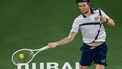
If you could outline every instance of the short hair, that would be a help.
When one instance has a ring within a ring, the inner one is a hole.
[[[85,2],[90,3],[90,0],[76,0],[76,3]]]

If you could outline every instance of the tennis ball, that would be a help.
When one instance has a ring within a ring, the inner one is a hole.
[[[20,59],[24,59],[24,54],[22,53],[20,53],[19,56]]]

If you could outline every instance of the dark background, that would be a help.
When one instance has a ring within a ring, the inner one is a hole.
[[[42,47],[46,45],[50,42],[59,40],[67,36],[70,31],[72,24],[74,20],[80,13],[80,12],[77,5],[75,4],[75,0],[0,0],[0,54],[0,69],[16,69],[16,66],[12,63],[11,58],[12,53],[15,51],[22,48],[29,48],[33,49]],[[122,46],[122,36],[121,38],[122,33],[121,26],[122,28],[121,17],[122,19],[121,11],[122,13],[121,4],[122,0],[92,0],[92,6],[95,7],[99,7],[116,22],[116,27],[113,28],[105,25],[106,30],[107,34],[108,54],[107,59],[108,65],[106,69],[121,69],[122,67],[122,52],[121,54],[122,49],[121,44]],[[80,32],[76,37],[73,42],[60,47],[58,47],[54,49],[50,49],[46,51],[42,52],[37,55],[36,56],[32,62],[36,62],[37,64],[37,69],[39,69],[39,63],[44,61],[46,65],[47,62],[55,62],[59,63],[59,69],[61,69],[65,61],[70,62],[73,68],[74,69],[74,64],[79,61],[80,57],[80,49],[79,49],[82,44],[82,42]],[[94,69],[93,66],[89,69]]]

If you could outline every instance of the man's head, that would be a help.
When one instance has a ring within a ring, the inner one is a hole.
[[[89,11],[91,7],[90,2],[90,0],[76,0],[76,2],[78,5],[80,10],[83,14],[87,14]]]

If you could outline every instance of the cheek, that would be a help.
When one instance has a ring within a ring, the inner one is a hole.
[[[84,8],[83,7],[79,7],[80,10],[84,10]]]
[[[84,7],[84,10],[87,11],[90,9],[88,7]]]

